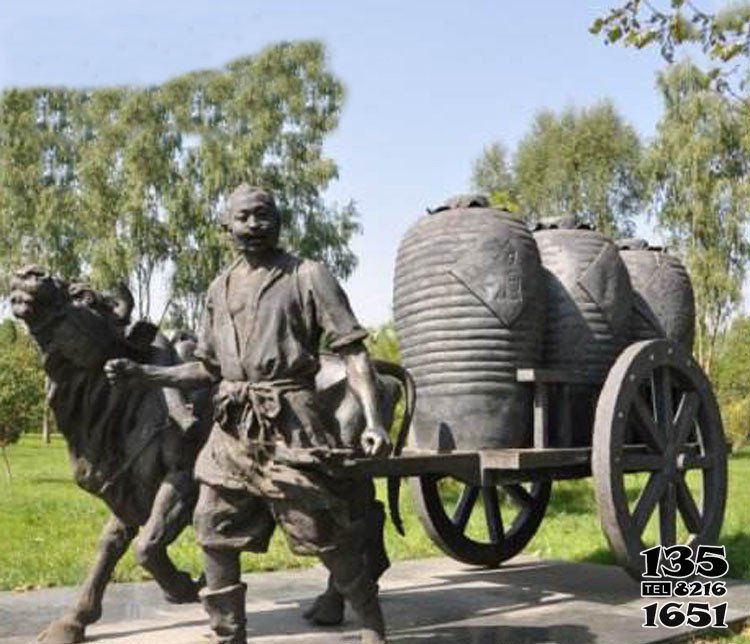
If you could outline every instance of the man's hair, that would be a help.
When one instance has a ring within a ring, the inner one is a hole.
[[[117,282],[105,295],[111,309],[114,309],[115,302],[118,300],[124,302],[127,310],[126,319],[123,320],[124,323],[129,323],[132,312],[135,306],[135,301],[131,291],[124,282]]]
[[[247,184],[241,184],[230,194],[227,205],[220,218],[220,222],[225,228],[229,226],[234,212],[240,208],[249,205],[253,206],[258,205],[262,205],[278,218],[280,215],[274,198],[271,192],[265,189],[258,187],[252,187]]]

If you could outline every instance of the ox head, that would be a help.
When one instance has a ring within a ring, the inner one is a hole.
[[[67,284],[62,281],[51,276],[38,266],[28,266],[15,271],[11,279],[11,309],[14,316],[26,323],[32,332],[45,326],[62,315],[64,309],[69,300]]]
[[[13,315],[25,322],[43,352],[55,354],[75,366],[85,368],[99,368],[107,358],[122,356],[125,350],[122,337],[123,333],[108,298],[83,283],[68,284],[51,276],[37,266],[29,266],[15,272],[11,281],[11,305]]]

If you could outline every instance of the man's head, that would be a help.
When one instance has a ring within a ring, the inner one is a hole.
[[[135,303],[132,293],[125,283],[120,282],[107,292],[105,296],[108,305],[119,326],[127,326],[131,320],[131,316]]]
[[[254,188],[242,183],[230,196],[227,208],[222,219],[222,223],[231,235],[235,247],[245,255],[259,256],[273,249],[277,246],[280,231],[280,215],[271,192],[258,188]]]
[[[71,304],[77,307],[86,307],[92,309],[98,309],[100,304],[100,295],[86,282],[74,282],[69,285],[68,292]]]
[[[109,298],[107,294],[98,292],[86,282],[74,282],[69,285],[68,290],[69,301],[75,307],[88,309],[106,318],[112,318],[114,312]],[[114,322],[119,322],[116,318]]]

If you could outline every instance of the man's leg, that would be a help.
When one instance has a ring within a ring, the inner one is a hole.
[[[214,635],[213,641],[217,644],[246,644],[246,624],[245,603],[246,585],[240,581],[240,555],[239,551],[204,548],[203,553],[207,586],[199,592],[204,608],[209,616],[209,622]]]
[[[364,520],[354,518],[350,503],[353,497],[345,493],[344,482],[306,472],[297,471],[288,473],[289,479],[294,481],[293,485],[283,486],[288,497],[271,501],[276,518],[282,528],[293,551],[298,554],[316,554],[329,571],[335,589],[348,601],[362,621],[362,644],[383,644],[385,640],[385,626],[378,598],[378,588],[367,567],[364,553]],[[281,483],[284,477],[283,473],[276,482]]]
[[[217,489],[201,484],[199,496],[194,515],[194,525],[198,539],[202,546],[206,585],[199,593],[200,600],[209,617],[209,623],[214,635],[213,640],[217,644],[245,644],[246,639],[245,593],[246,589],[240,578],[240,552],[236,549],[223,547],[217,536],[216,527],[221,518],[232,514],[234,509],[221,495]]]
[[[200,591],[199,596],[207,613],[216,644],[246,644],[246,618],[245,605],[246,585],[241,581],[240,552],[246,550],[264,552],[274,528],[273,519],[268,508],[262,500],[247,493],[238,493],[201,484],[199,497],[194,516],[194,522],[197,538],[203,549],[206,587]]]

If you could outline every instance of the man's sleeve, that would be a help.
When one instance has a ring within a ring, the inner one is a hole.
[[[220,364],[216,354],[213,330],[213,319],[214,315],[212,299],[209,291],[202,316],[197,346],[193,356],[203,363],[216,381],[220,379],[221,371]]]
[[[359,342],[367,337],[368,333],[358,322],[352,311],[348,298],[336,279],[324,264],[317,262],[310,262],[308,274],[309,280],[309,292],[312,297],[312,304],[317,323],[327,336],[329,347],[333,350],[337,350],[354,343]]]

